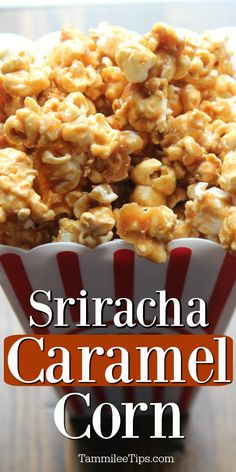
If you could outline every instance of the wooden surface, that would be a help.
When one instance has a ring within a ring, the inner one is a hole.
[[[51,388],[16,388],[5,385],[2,380],[2,371],[0,379],[0,472],[67,472],[104,470],[104,465],[80,465],[77,459],[77,453],[99,454],[118,453],[124,454],[131,452],[143,455],[156,455],[160,445],[154,440],[128,442],[116,440],[112,442],[102,441],[77,442],[64,439],[54,426],[53,413],[57,398]],[[186,439],[184,440],[185,450],[183,454],[174,453],[175,463],[168,466],[142,466],[140,470],[149,472],[158,470],[178,472],[234,472],[236,468],[236,428],[235,424],[236,412],[236,382],[227,387],[202,388],[194,404],[185,432]],[[34,39],[50,31],[58,29],[63,22],[69,21],[86,30],[90,26],[95,26],[102,18],[138,29],[139,17],[139,9],[135,9],[136,17],[114,6],[86,10],[85,8],[13,11],[0,11],[0,32],[8,32],[26,35]],[[157,19],[166,21],[197,30],[235,24],[236,18],[236,10],[233,3],[229,2],[230,6],[226,8],[223,1],[214,5],[210,2],[205,2],[199,14],[200,2],[190,5],[180,2],[172,8],[171,3],[164,3],[156,8],[156,16],[152,7],[146,6],[142,19],[140,31],[144,31]],[[0,329],[1,345],[5,336],[20,333],[21,329],[2,292],[0,298],[1,315],[0,320]],[[139,470],[137,465],[123,464],[116,467],[130,472]],[[232,320],[227,333],[235,338],[236,332],[236,322]],[[105,466],[105,470],[112,470],[117,468],[111,465]]]

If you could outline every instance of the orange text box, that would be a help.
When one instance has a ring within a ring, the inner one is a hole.
[[[233,341],[229,336],[215,335],[89,335],[38,335],[26,336],[15,335],[5,338],[4,343],[4,379],[6,383],[16,386],[26,385],[43,386],[53,385],[60,386],[110,386],[197,386],[201,385],[214,386],[224,385],[233,381]],[[91,356],[91,350],[98,348]]]

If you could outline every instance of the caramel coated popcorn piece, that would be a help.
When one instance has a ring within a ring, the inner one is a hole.
[[[54,47],[52,51],[49,52],[48,56],[49,64],[54,71],[57,67],[61,68],[66,67],[70,67],[74,61],[82,61],[85,66],[90,65],[97,67],[99,63],[98,58],[99,55],[96,49],[96,45],[92,38],[86,36],[80,31],[74,27],[68,24],[63,26],[60,37],[60,41],[58,45]]]
[[[230,122],[234,122],[236,118],[236,97],[233,97],[229,98],[217,98],[216,100],[212,101],[203,101],[201,104],[201,110],[208,114],[214,120],[221,120],[225,122],[225,123]]]
[[[166,199],[164,195],[157,190],[151,186],[139,185],[140,184],[136,185],[134,189],[130,195],[130,202],[135,202],[139,204],[141,206],[155,207],[166,204]]]
[[[167,255],[166,244],[173,238],[176,221],[177,218],[172,211],[168,207],[164,206],[150,208],[141,207],[136,203],[131,203],[123,206],[116,214],[117,222],[117,230],[120,237],[125,240],[134,244],[137,252],[141,256],[146,257],[155,262],[165,262]]]
[[[167,24],[162,22],[156,22],[152,27],[150,33],[145,34],[143,38],[142,42],[153,51],[157,51],[159,49],[163,49],[166,51],[174,53],[178,53],[183,50],[185,44],[184,40],[176,31],[176,30]]]
[[[184,78],[188,72],[191,62],[190,58],[184,52],[185,40],[181,35],[177,33],[175,29],[164,23],[159,22],[159,23],[154,24],[150,32],[144,35],[141,41],[148,48],[155,53],[157,60],[156,72],[158,77],[165,78],[169,81],[174,80],[179,80]]]
[[[33,183],[37,175],[37,171],[33,169],[33,165],[31,159],[24,153],[11,148],[0,149],[0,203],[2,210],[6,216],[6,221],[8,215],[17,215],[18,219],[22,221],[25,220],[32,215],[37,222],[48,222],[54,218],[54,212],[48,209],[46,205],[42,201],[40,196],[33,190]]]
[[[190,223],[183,219],[177,219],[174,235],[174,239],[187,238],[195,238],[199,237],[199,232],[194,229]]]
[[[93,188],[91,192],[90,193],[90,197],[97,202],[104,205],[109,205],[115,201],[118,197],[117,196],[110,185],[106,184],[102,184],[104,185],[99,185]]]
[[[76,188],[79,184],[83,176],[83,168],[84,156],[79,153],[77,154],[74,153],[70,154],[69,152],[61,154],[58,152],[52,152],[49,150],[44,150],[42,151],[38,150],[33,153],[34,164],[38,171],[38,181],[42,177],[46,183],[47,187],[55,193],[64,194]]]
[[[99,205],[104,206],[111,208],[112,203],[117,200],[118,197],[109,184],[102,184],[100,185],[94,186],[91,192],[81,192],[77,190],[68,193],[66,197],[66,201],[69,207],[73,209],[74,216],[78,219],[81,217],[84,212],[88,212],[91,208],[96,207]]]
[[[115,224],[112,212],[108,207],[95,207],[89,211],[85,211],[81,216],[79,220],[75,221],[64,218],[59,222],[60,228],[56,241],[61,242],[76,242],[92,248],[102,243],[110,241],[113,236],[112,230]]]
[[[174,118],[170,117],[168,121],[167,131],[164,135],[163,139],[161,143],[163,147],[168,149],[172,144],[178,144],[178,140],[179,141],[184,138],[192,138],[200,146],[207,151],[210,149],[214,139],[213,133],[210,126],[211,120],[210,116],[205,113],[198,110],[199,109],[194,109],[193,111],[189,111]]]
[[[148,77],[149,71],[154,67],[157,62],[157,59],[154,53],[140,43],[131,41],[125,43],[121,43],[118,47],[116,53],[115,58],[118,65],[124,74],[128,82],[133,83],[140,83],[145,81]]]
[[[228,192],[233,195],[236,196],[236,151],[231,151],[225,155],[223,162],[222,167],[221,175],[219,179],[219,184],[221,188],[227,192]]]
[[[101,94],[101,90],[103,82],[100,74],[96,72],[92,65],[85,66],[83,62],[74,60],[70,67],[62,68],[54,70],[52,77],[60,88],[69,93],[74,92],[81,92],[91,99],[96,100]]]
[[[230,249],[228,250],[236,251],[236,206],[232,206],[227,211],[220,230],[219,237],[221,243],[225,249]]]
[[[127,84],[126,78],[125,77],[123,73],[120,69],[120,68],[111,64],[106,67],[102,68],[101,75],[103,80],[104,86],[104,94],[106,99],[112,104],[113,102],[121,97]]]
[[[33,98],[27,97],[24,103],[24,108],[17,110],[15,115],[9,117],[6,121],[4,127],[5,135],[10,143],[16,146],[22,143],[27,147],[40,146],[46,145],[57,140],[60,135],[61,129],[61,121],[52,115],[44,114],[37,102]]]
[[[5,223],[0,222],[0,242],[1,244],[15,247],[19,247],[27,250],[39,245],[51,242],[52,238],[50,234],[50,229],[36,224],[30,217],[22,221],[18,219],[13,217],[4,222]]]
[[[34,61],[34,58],[26,54],[24,51],[15,56],[6,57],[0,66],[0,74],[2,75],[3,87],[9,95],[13,96],[26,97],[32,95],[37,95],[48,88],[50,84],[48,76],[49,71],[46,66],[42,67]]]
[[[68,123],[64,123],[62,129],[62,136],[64,140],[78,145],[79,148],[86,150],[90,150],[93,155],[102,159],[107,159],[119,145],[119,132],[111,127],[104,116],[101,113],[87,117],[83,117]]]
[[[164,132],[167,125],[167,117],[170,113],[167,100],[167,83],[166,79],[151,78],[143,84],[133,84],[126,87],[119,103],[115,103],[115,115],[118,122],[123,126],[128,124],[138,131],[150,133],[155,132]]]
[[[190,197],[193,197],[193,201],[188,201],[186,204],[186,222],[190,224],[193,228],[206,235],[218,235],[222,224],[231,203],[231,198],[226,192],[214,187],[207,189],[207,184],[200,183],[189,187],[189,193]]]
[[[116,58],[115,57],[116,51],[119,44],[129,40],[138,36],[139,35],[129,31],[124,28],[106,23],[107,22],[102,22],[97,29],[95,29],[90,32],[90,36],[93,38],[96,43],[97,49],[102,56],[107,56],[112,59]]]
[[[163,165],[161,161],[151,158],[153,159],[146,159],[136,166],[134,168],[131,175],[132,181],[136,184],[151,186],[152,187],[161,194],[166,195],[170,195],[174,192],[176,185],[176,180],[175,173],[172,168],[167,166]]]

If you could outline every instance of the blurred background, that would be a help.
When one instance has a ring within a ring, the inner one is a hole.
[[[200,32],[206,29],[227,26],[234,26],[236,22],[236,5],[235,0],[210,0],[206,1],[198,0],[188,0],[182,1],[170,0],[131,0],[127,1],[123,0],[67,0],[0,0],[0,24],[1,32],[9,32],[16,33],[23,30],[25,35],[35,39],[51,30],[58,30],[62,23],[69,22],[86,31],[91,27],[97,26],[98,23],[105,20],[143,33],[149,29],[153,22],[158,20],[165,21],[176,26],[191,29]]]
[[[60,29],[63,23],[68,22],[85,31],[103,21],[123,26],[141,33],[148,30],[155,21],[165,21],[174,26],[186,28],[200,32],[207,29],[236,25],[236,4],[235,0],[181,1],[174,0],[136,1],[89,0],[85,1],[70,0],[0,0],[0,33],[16,33],[35,39],[46,33]],[[53,414],[57,399],[52,388],[16,388],[7,386],[0,379],[0,472],[66,472],[104,470],[97,465],[78,465],[77,452],[93,454],[114,452],[124,454],[128,452],[155,455],[162,446],[155,441],[137,441],[132,443],[124,441],[91,441],[84,443],[66,440],[61,436],[54,425]],[[181,452],[178,445],[174,445],[175,464],[158,466],[153,469],[148,465],[141,467],[142,471],[160,470],[178,472],[233,472],[236,468],[236,456],[235,452],[236,432],[235,420],[236,414],[236,386],[234,382],[231,386],[214,388],[208,387],[202,388],[195,401],[185,432],[186,439],[182,441],[185,451]],[[12,334],[20,334],[22,330],[2,292],[0,292],[0,304],[1,308],[0,325],[1,345],[5,336]],[[233,320],[227,330],[227,334],[235,338],[235,324]],[[137,465],[122,464],[122,468],[130,472],[137,470]],[[108,465],[106,470],[112,470],[116,467]]]

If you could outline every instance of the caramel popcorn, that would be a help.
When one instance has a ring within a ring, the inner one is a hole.
[[[155,190],[164,195],[170,195],[174,192],[176,185],[176,180],[175,173],[172,168],[164,165],[157,159],[151,158],[153,159],[145,159],[134,168],[131,175],[131,178],[134,183],[153,187]]]
[[[51,228],[36,224],[31,218],[26,218],[28,219],[22,221],[14,217],[10,217],[5,223],[1,219],[0,230],[0,236],[1,244],[7,245],[15,247],[19,247],[27,250],[39,245],[47,243],[51,241],[51,236],[50,234]]]
[[[93,156],[99,157],[102,159],[106,159],[110,157],[114,150],[118,147],[119,141],[119,131],[111,128],[104,115],[100,114],[92,115],[88,117],[83,117],[68,123],[64,123],[62,129],[62,135],[63,139],[77,145],[78,147],[91,152]]]
[[[110,25],[106,22],[102,22],[97,29],[91,31],[90,35],[96,43],[97,50],[102,56],[106,57],[106,56],[114,60],[116,51],[119,44],[129,40],[133,38],[136,39],[140,36],[133,32],[129,31],[124,28],[118,26]]]
[[[41,196],[37,194],[33,188],[33,183],[37,175],[37,171],[33,167],[31,159],[24,153],[16,150],[13,148],[7,148],[0,150],[0,195],[1,217],[1,221],[5,222],[9,216],[17,215],[19,220],[24,220],[31,216],[38,222],[46,222],[52,220],[54,217],[54,212],[48,209],[46,205],[41,201]]]
[[[77,190],[70,192],[66,195],[66,201],[69,207],[73,209],[74,216],[78,219],[82,216],[83,213],[89,211],[93,207],[100,205],[105,207],[106,206],[110,208],[112,203],[117,200],[118,197],[109,184],[103,184],[101,185],[94,186],[91,192],[81,192]]]
[[[127,84],[127,82],[123,73],[118,66],[114,66],[111,64],[108,65],[102,69],[101,74],[103,80],[104,88],[104,94],[105,98],[110,102],[111,106],[113,102],[121,97]],[[112,109],[109,110],[112,112]]]
[[[101,75],[90,65],[86,66],[80,61],[75,61],[75,59],[70,67],[66,67],[62,69],[55,69],[53,72],[52,77],[59,88],[66,92],[81,92],[93,100],[96,100],[101,94],[102,83],[103,84]]]
[[[167,251],[166,246],[167,242],[173,239],[175,226],[177,217],[176,216],[171,209],[163,205],[151,208],[147,207],[142,207],[135,203],[134,203],[124,205],[116,214],[118,235],[122,238],[134,244],[137,252],[140,255],[151,259],[156,262],[165,262],[167,255]]]
[[[58,235],[55,241],[62,242],[76,242],[90,247],[94,247],[98,245],[109,241],[113,238],[113,234],[112,230],[115,224],[115,221],[111,210],[106,207],[96,207],[88,211],[83,212],[79,220],[76,221],[65,218],[61,218],[59,225],[60,227]]]
[[[207,184],[200,183],[189,187],[189,196],[194,200],[186,202],[186,220],[193,228],[206,235],[218,235],[219,233],[224,219],[232,201],[227,193],[218,188],[214,187],[207,189]]]
[[[224,248],[229,249],[232,251],[236,251],[236,206],[231,206],[228,210],[223,221],[220,232],[219,237],[220,241]]]
[[[133,41],[130,41],[125,43],[121,43],[117,48],[116,52],[115,59],[118,65],[129,83],[141,83],[145,81],[148,77],[150,70],[156,65],[157,59],[156,55],[147,48],[141,44]]]
[[[167,117],[170,112],[167,100],[167,80],[154,77],[141,84],[128,84],[120,100],[114,102],[115,117],[119,127],[119,122],[121,127],[129,125],[135,130],[141,132],[147,132],[151,134],[155,132],[162,132],[166,129],[167,123]]]
[[[223,161],[221,175],[219,179],[219,184],[222,189],[226,191],[235,196],[236,196],[236,151],[230,151],[230,152],[226,154]]]
[[[0,74],[2,75],[3,87],[10,96],[15,96],[26,97],[32,95],[37,95],[48,88],[50,84],[48,76],[49,69],[45,65],[43,69],[40,65],[35,62],[33,58],[28,55],[24,52],[18,54],[18,56],[8,57],[2,63],[0,66]]]
[[[177,219],[174,234],[174,239],[185,238],[192,237],[190,238],[195,238],[199,237],[199,232],[194,229],[190,223],[189,223],[185,220],[181,219]]]
[[[37,55],[27,51],[12,54],[7,51],[0,51],[0,243],[30,249],[38,245],[52,242],[72,242],[92,248],[115,238],[121,238],[133,244],[138,255],[159,263],[164,263],[168,255],[168,244],[172,239],[201,237],[219,243],[230,252],[236,252],[236,82],[231,55],[228,51],[226,39],[219,39],[209,32],[199,36],[190,32],[184,33],[161,22],[154,24],[150,31],[142,36],[120,27],[104,23],[86,35],[68,24],[63,27],[57,44],[40,59]]]
[[[6,137],[11,144],[16,145],[23,144],[29,149],[37,144],[43,146],[57,140],[60,135],[61,129],[61,121],[52,115],[47,114],[43,112],[34,98],[26,97],[24,104],[24,108],[18,109],[15,115],[10,116],[5,122],[4,129]]]

